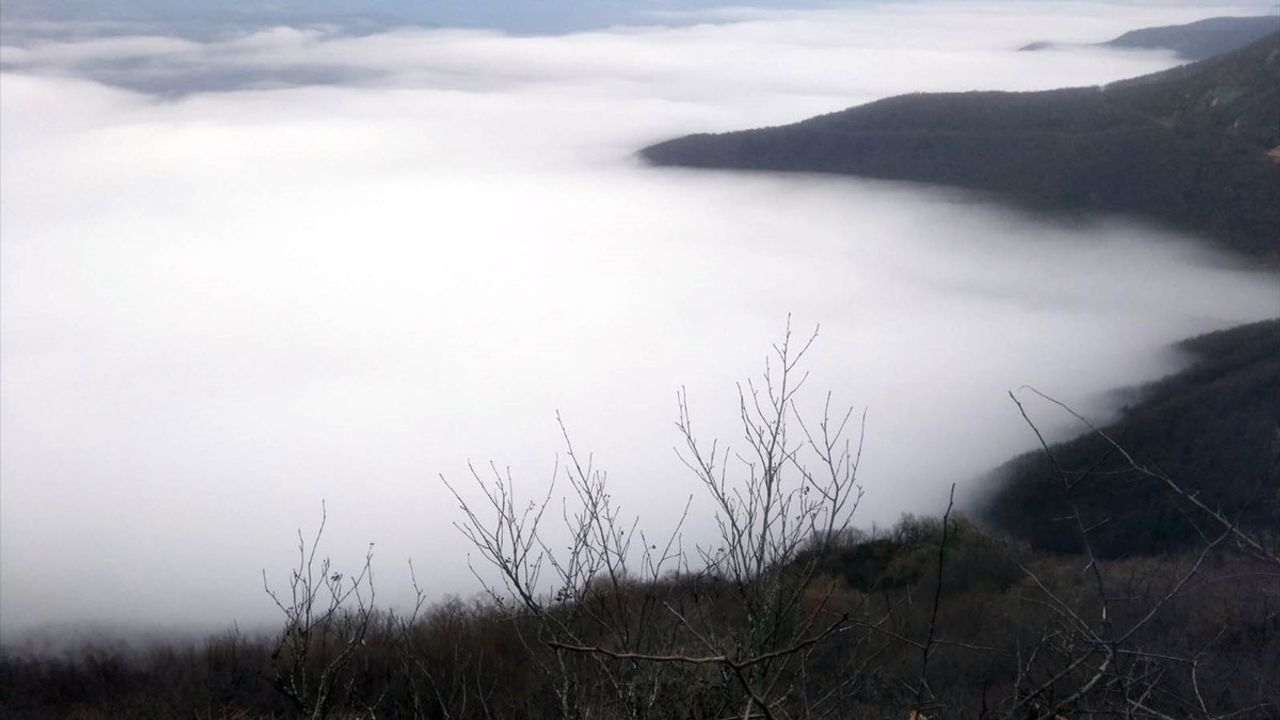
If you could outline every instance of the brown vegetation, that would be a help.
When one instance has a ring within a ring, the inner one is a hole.
[[[427,604],[425,590],[405,613],[373,609],[371,560],[353,576],[339,575],[316,550],[321,538],[299,539],[299,563],[282,591],[270,592],[285,620],[277,637],[218,636],[194,647],[86,648],[63,658],[27,657],[8,650],[0,661],[0,713],[7,718],[576,718],[881,718],[1274,717],[1280,710],[1280,564],[1273,548],[1223,514],[1207,512],[1200,547],[1174,555],[1105,559],[1091,551],[1094,526],[1073,515],[1082,554],[1050,555],[1013,540],[991,536],[950,509],[940,518],[905,518],[889,531],[859,532],[851,524],[861,492],[857,479],[861,426],[851,410],[804,420],[794,400],[805,381],[799,364],[809,343],[794,344],[788,333],[759,379],[740,388],[741,450],[699,440],[682,394],[678,422],[685,461],[711,500],[720,537],[713,547],[683,548],[679,531],[652,540],[612,502],[604,476],[566,440],[569,499],[558,509],[550,493],[532,504],[517,498],[509,475],[473,472],[479,504],[457,485],[462,531],[494,570],[481,598]],[[559,515],[569,544],[548,543],[553,515]],[[1174,477],[1159,477],[1167,492],[1184,492]],[[1071,510],[1071,475],[1063,473],[1064,496]]]

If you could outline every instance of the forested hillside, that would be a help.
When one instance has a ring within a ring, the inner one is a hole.
[[[993,473],[993,495],[985,502],[984,520],[999,530],[1025,540],[1037,549],[1060,553],[1082,552],[1080,533],[1075,531],[1072,507],[1078,508],[1087,526],[1098,526],[1091,538],[1094,551],[1107,557],[1171,552],[1203,542],[1204,532],[1218,523],[1188,498],[1171,491],[1160,476],[1166,476],[1211,509],[1261,534],[1274,533],[1280,524],[1280,319],[1215,333],[1185,341],[1180,347],[1196,356],[1193,366],[1143,389],[1115,422],[1102,429],[1106,436],[1091,432],[1050,449],[1052,455],[1037,451],[1015,459]],[[1131,464],[1109,440],[1120,446],[1145,472]]]
[[[1202,60],[1243,47],[1280,29],[1280,16],[1266,16],[1209,18],[1184,25],[1164,26],[1134,30],[1101,44],[1108,47],[1135,49],[1171,49],[1187,60]]]
[[[1280,263],[1280,32],[1229,55],[1106,86],[1023,93],[979,92],[898,96],[786,126],[713,135],[691,135],[642,149],[642,156],[655,165],[847,174],[873,178],[926,182],[973,190],[1028,208],[1061,213],[1115,213],[1132,215],[1209,238],[1213,243],[1271,267]]]
[[[1279,318],[1185,340],[1186,369],[1132,392],[1114,422],[1009,461],[991,474],[980,497],[960,497],[950,468],[909,487],[875,454],[892,442],[916,453],[939,452],[916,436],[880,437],[860,408],[810,402],[805,357],[817,336],[793,336],[789,325],[757,375],[740,382],[728,441],[695,433],[687,392],[677,393],[674,449],[687,474],[688,491],[637,470],[610,476],[563,431],[552,484],[525,484],[497,462],[447,477],[423,506],[390,494],[378,455],[349,486],[311,482],[304,463],[281,488],[289,511],[329,487],[348,488],[305,531],[270,514],[234,520],[222,536],[157,505],[138,523],[94,503],[89,514],[56,516],[55,537],[84,558],[67,591],[92,609],[136,602],[140,611],[176,605],[192,615],[191,635],[89,637],[51,626],[0,644],[0,720],[168,719],[235,720],[827,720],[1280,718],[1280,323]],[[949,185],[1049,214],[1123,213],[1203,236],[1254,265],[1280,268],[1280,32],[1234,54],[1100,88],[906,95],[777,128],[680,138],[641,151],[655,165],[843,174]],[[235,625],[200,637],[195,611],[218,581],[208,561],[114,552],[92,523],[83,543],[67,532],[90,517],[131,531],[153,547],[162,521],[203,543],[241,542],[249,524],[266,524],[287,551],[241,574],[271,615],[256,627]],[[403,528],[372,521],[380,548],[414,548],[424,564],[331,545],[328,511],[378,520],[365,501],[383,495],[408,507]],[[860,508],[865,492],[913,500],[929,491],[943,514],[875,526]],[[234,495],[216,482],[191,502],[202,519],[258,507],[267,494]],[[478,422],[504,417],[535,376],[519,380],[491,406],[468,397],[456,407]],[[477,174],[481,205],[461,203],[464,221],[508,196],[490,197],[494,182],[524,183],[483,167]],[[108,594],[102,579],[131,564],[153,568],[154,579]],[[172,454],[195,454],[201,481],[236,476],[206,470],[217,444],[169,443]],[[375,330],[387,306],[415,319],[439,305],[391,304],[375,292],[368,314]],[[343,165],[335,195],[318,185],[299,197],[348,197],[364,175]],[[610,483],[620,474],[638,494],[669,494],[633,512]],[[376,441],[385,426],[327,404],[341,431],[368,424]],[[1065,316],[1064,334],[1098,319],[1071,296]],[[508,253],[507,224],[500,243],[479,235],[448,240]],[[456,412],[428,428],[431,447],[445,447]],[[1133,267],[1124,283],[1171,282],[1168,277]],[[349,154],[376,157],[409,157],[370,142]],[[434,287],[419,263],[407,267],[408,285]],[[202,373],[192,395],[203,418],[210,403]],[[239,403],[249,385],[212,372]],[[475,579],[457,595],[456,570],[465,560]],[[318,459],[321,474],[346,456],[338,446]],[[334,291],[345,308],[361,287],[343,282]],[[629,411],[624,397],[602,405],[614,420]],[[559,263],[561,256],[514,232],[516,240]],[[415,222],[425,183],[410,175]],[[388,358],[415,343],[391,332]],[[519,253],[512,264],[525,274],[544,269]],[[232,438],[271,436],[251,421]],[[625,331],[628,313],[598,312]],[[273,363],[266,387],[286,396]],[[175,568],[196,566],[199,582],[185,582]],[[487,321],[457,322],[497,338]],[[430,530],[451,524],[459,533],[442,541]],[[299,99],[346,97],[329,88]],[[282,133],[254,133],[274,149]],[[861,477],[864,437],[873,463]],[[494,435],[528,444],[518,429]],[[408,384],[395,397],[427,397]],[[342,234],[341,261],[356,257]],[[937,413],[934,393],[918,413]],[[370,247],[380,264],[394,251]],[[314,311],[304,293],[288,301]],[[292,243],[279,256],[296,266]],[[710,219],[711,235],[733,237]],[[291,112],[284,133],[302,127]]]
[[[1280,15],[1244,17],[1212,17],[1186,24],[1143,28],[1127,32],[1111,40],[1093,45],[1110,48],[1142,50],[1170,50],[1187,60],[1194,61],[1206,59],[1242,48],[1280,29]],[[1033,51],[1087,47],[1091,45],[1038,41],[1019,48],[1024,51]]]

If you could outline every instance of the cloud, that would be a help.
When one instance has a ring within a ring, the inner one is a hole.
[[[1274,278],[1235,270],[1187,240],[1114,219],[1079,227],[1054,226],[936,189],[832,179],[656,170],[639,166],[631,153],[645,142],[680,133],[784,122],[898,92],[1095,84],[1171,66],[1169,54],[1108,52],[1014,53],[1033,39],[1100,40],[1130,28],[1195,18],[1198,8],[1031,3],[874,5],[863,9],[759,14],[738,22],[525,38],[485,31],[403,29],[358,38],[322,29],[277,28],[212,42],[141,36],[33,42],[5,50],[0,132],[2,365],[0,542],[4,630],[69,619],[209,625],[269,618],[258,573],[287,568],[294,527],[314,525],[322,497],[330,506],[330,550],[349,561],[374,540],[386,598],[405,590],[409,555],[436,593],[473,589],[450,500],[435,474],[464,477],[467,459],[509,466],[530,495],[544,487],[560,444],[553,414],[559,408],[579,444],[610,470],[620,501],[658,531],[669,526],[677,501],[696,490],[671,450],[676,388],[686,385],[700,428],[734,441],[735,381],[755,372],[790,311],[798,327],[823,323],[810,378],[815,399],[830,387],[839,401],[869,407],[865,523],[937,508],[950,481],[963,481],[1031,444],[1003,391],[1030,382],[1100,416],[1112,388],[1155,378],[1180,366],[1167,344],[1191,334],[1274,314]]]

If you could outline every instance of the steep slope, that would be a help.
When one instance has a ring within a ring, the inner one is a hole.
[[[980,92],[899,96],[785,126],[712,135],[691,135],[644,148],[640,155],[654,165],[832,173],[943,184],[988,193],[999,199],[1030,208],[1069,213],[1127,213],[1206,236],[1219,245],[1264,264],[1280,266],[1280,32],[1226,56],[1107,86],[1024,93]]]
[[[1197,337],[1181,344],[1197,358],[1190,368],[1147,387],[1105,432],[1142,464],[1159,469],[1211,506],[1263,533],[1280,527],[1280,319]],[[1092,433],[1051,448],[1055,459],[1073,483],[1072,497],[1088,525],[1100,524],[1093,536],[1094,550],[1107,557],[1175,551],[1201,541],[1196,525],[1210,531],[1216,527],[1204,514],[1156,480],[1134,471],[1104,438]],[[992,492],[980,509],[981,518],[992,527],[1024,540],[1037,549],[1058,552],[1079,552],[1079,536],[1071,520],[1060,474],[1041,451],[1018,457],[994,472],[990,480]]]

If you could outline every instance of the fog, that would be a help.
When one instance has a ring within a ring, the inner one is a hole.
[[[972,495],[975,477],[1035,443],[1005,392],[1029,383],[1101,421],[1116,409],[1115,391],[1183,367],[1169,344],[1190,335],[1279,314],[1276,277],[1243,271],[1188,239],[1118,218],[1065,227],[936,188],[818,177],[657,170],[637,162],[636,148],[681,133],[780,123],[906,91],[1043,88],[1101,83],[1173,66],[1170,53],[1082,50],[1018,53],[1031,40],[1100,41],[1133,28],[1266,8],[1035,3],[870,5],[846,10],[720,12],[712,22],[527,38],[492,31],[404,29],[356,37],[326,28],[276,28],[214,42],[146,35],[5,46],[0,131],[0,374],[0,630],[8,636],[55,621],[204,629],[272,618],[260,573],[284,580],[299,528],[313,530],[327,502],[326,548],[342,566],[374,542],[380,599],[405,598],[409,557],[432,594],[475,592],[455,505],[438,476],[465,481],[468,460],[508,467],[528,498],[544,492],[562,445],[554,415],[560,411],[578,447],[608,469],[618,502],[654,531],[669,530],[696,484],[674,455],[677,389],[685,386],[700,432],[737,444],[735,383],[758,372],[790,315],[798,333],[822,327],[807,364],[806,409],[824,397],[868,411],[859,524],[891,523],[903,512],[938,512],[953,481]],[[1055,438],[1071,429],[1062,414],[1029,405]],[[690,538],[708,530],[695,513]]]

